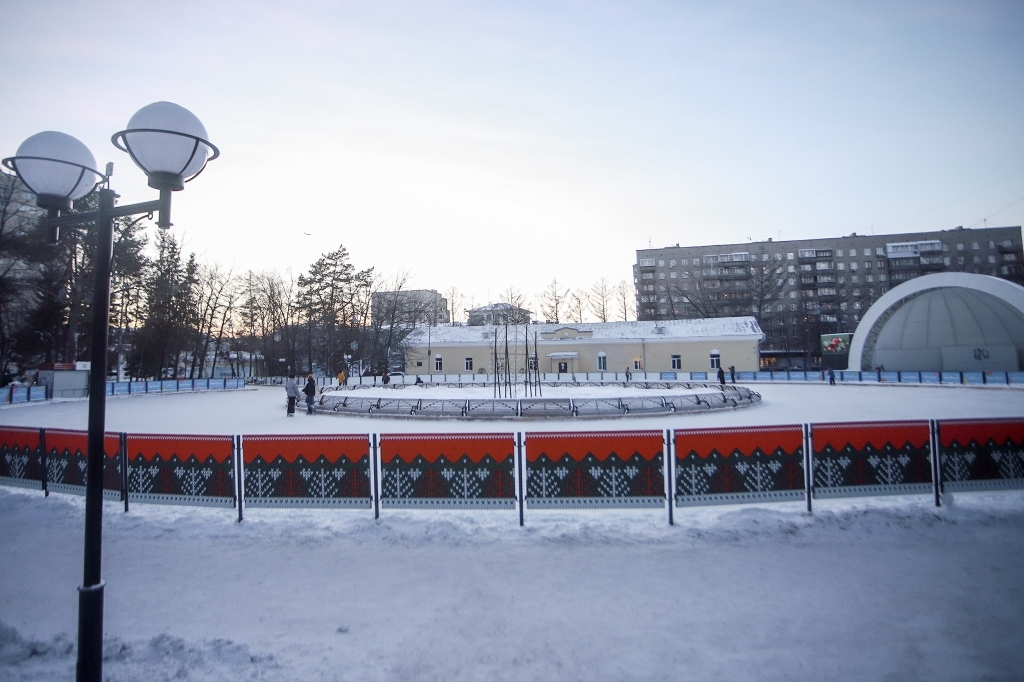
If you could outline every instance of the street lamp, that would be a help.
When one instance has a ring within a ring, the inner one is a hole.
[[[102,533],[102,495],[105,421],[105,391],[110,298],[110,282],[114,218],[158,213],[157,227],[169,229],[171,192],[180,190],[205,168],[207,162],[219,157],[219,150],[209,141],[203,124],[189,110],[169,102],[157,102],[140,109],[130,120],[127,128],[112,137],[112,143],[124,152],[147,174],[149,185],[161,193],[157,200],[116,207],[117,194],[108,186],[114,164],[107,163],[105,174],[96,170],[95,158],[85,145],[70,135],[53,131],[41,132],[27,139],[19,148],[16,156],[3,159],[2,165],[15,172],[28,189],[36,194],[36,205],[48,211],[48,236],[51,243],[57,243],[61,227],[95,223],[97,230],[92,328],[91,333],[85,527],[84,573],[79,595],[77,681],[100,682],[102,675],[102,650],[104,583],[101,577]],[[71,213],[73,201],[83,197],[100,185],[98,211]]]

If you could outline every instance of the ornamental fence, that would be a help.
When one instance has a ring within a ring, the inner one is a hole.
[[[1024,385],[1024,371],[905,372],[889,371],[858,371],[834,370],[836,383],[956,385]],[[544,373],[536,375],[544,386],[568,386],[623,384],[645,387],[678,382],[717,382],[717,370],[702,372],[667,371],[663,372],[600,372]],[[390,375],[388,386],[398,388],[412,385],[479,386],[492,386],[494,379],[493,374],[474,374]],[[726,383],[793,382],[828,382],[827,370],[810,370],[806,371],[747,371],[725,372]],[[381,376],[361,376],[347,378],[346,386],[353,389],[382,386]],[[326,388],[337,387],[336,379],[321,379],[319,384]],[[524,384],[524,374],[511,376],[512,384]],[[263,383],[281,383],[272,378]]]
[[[189,392],[216,390],[229,390],[245,388],[245,380],[241,378],[175,379],[167,380],[106,382],[106,395],[126,395],[152,393]],[[0,389],[0,404],[13,404],[42,401],[52,398],[46,385],[39,384],[30,386],[20,385],[12,385]]]
[[[520,525],[527,509],[661,508],[673,524],[675,507],[804,499],[810,512],[814,499],[901,494],[932,494],[938,506],[943,492],[1024,488],[1024,419],[975,419],[803,424],[757,427],[585,432],[516,432],[473,434],[367,434],[312,436],[259,435],[197,436],[108,433],[105,439],[103,491],[107,499],[141,502],[234,507],[241,522],[245,508],[315,506],[373,510],[375,517],[385,508],[480,509],[518,510]],[[57,492],[85,494],[87,432],[0,426],[0,484]]]

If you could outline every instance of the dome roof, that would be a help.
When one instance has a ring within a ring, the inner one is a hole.
[[[911,371],[954,371],[977,370],[1017,371],[1024,362],[1024,288],[998,278],[960,273],[944,273],[916,278],[893,289],[875,303],[858,326],[850,356],[851,367],[868,370],[882,364],[886,370]]]

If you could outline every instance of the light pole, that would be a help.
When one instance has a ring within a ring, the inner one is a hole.
[[[52,131],[38,133],[21,144],[16,156],[3,159],[4,166],[14,171],[36,198],[37,205],[48,211],[48,235],[51,243],[57,243],[61,227],[96,223],[95,284],[91,333],[84,559],[83,583],[79,590],[78,654],[76,674],[78,682],[100,682],[102,675],[102,650],[104,583],[101,577],[102,539],[102,497],[108,333],[109,329],[110,285],[114,218],[158,213],[157,227],[170,228],[171,192],[180,190],[205,168],[207,162],[219,156],[219,150],[207,140],[206,128],[191,112],[171,102],[157,102],[140,109],[130,120],[126,129],[111,137],[112,144],[123,151],[147,174],[149,186],[160,191],[157,200],[116,207],[117,194],[108,186],[114,165],[108,162],[105,174],[96,170],[95,158],[85,145],[72,136]],[[73,201],[82,198],[99,185],[99,209],[84,213],[71,213]]]

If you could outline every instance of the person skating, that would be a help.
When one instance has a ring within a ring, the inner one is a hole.
[[[735,384],[735,366],[729,366],[730,380],[732,384]]]
[[[719,366],[717,374],[717,377],[723,389],[725,388],[725,374],[723,369]]]
[[[285,381],[284,386],[287,396],[287,417],[294,417],[296,400],[299,398],[299,391],[294,372],[291,372]]]
[[[312,374],[309,374],[307,378],[307,382],[303,390],[306,397],[307,415],[311,415],[315,414],[314,404],[316,392],[316,383]]]
[[[385,369],[382,374],[382,383],[385,387],[389,384],[390,380],[390,375],[387,369]]]
[[[834,369],[829,368],[827,371],[830,386],[831,385],[835,385],[835,374],[833,370]]]

